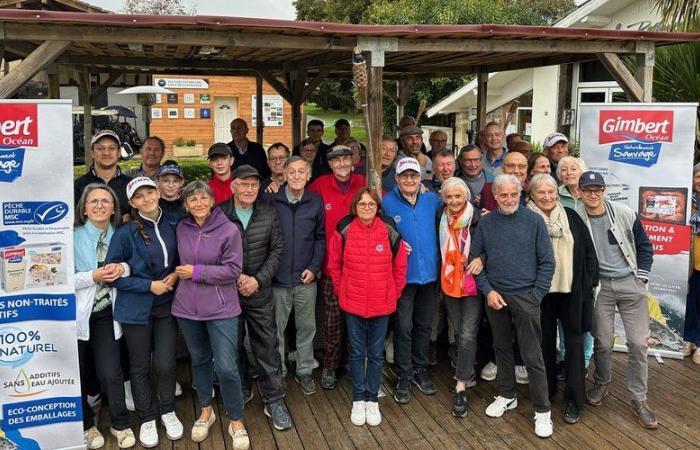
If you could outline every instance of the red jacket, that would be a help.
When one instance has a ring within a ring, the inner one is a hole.
[[[361,175],[351,174],[349,189],[344,193],[339,189],[337,180],[333,174],[322,175],[309,186],[309,190],[321,195],[323,201],[325,213],[325,226],[327,246],[336,229],[338,222],[350,213],[350,204],[356,192],[361,188],[365,186],[365,180]],[[323,266],[323,273],[328,274],[327,268],[328,262],[328,253],[326,253]]]
[[[389,315],[395,311],[397,302],[406,283],[407,255],[402,241],[395,258],[392,253],[389,235],[386,224],[376,217],[371,225],[363,225],[357,218],[349,225],[343,249],[343,240],[340,232],[334,231],[327,250],[328,264],[328,271],[332,280],[334,292],[338,297],[340,307],[343,311],[366,318]]]
[[[227,181],[223,181],[216,177],[217,176],[212,175],[212,177],[208,183],[214,194],[215,200],[215,206],[231,198],[232,196],[231,183],[233,179],[232,175]]]

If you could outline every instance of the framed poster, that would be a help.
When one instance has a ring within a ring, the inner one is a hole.
[[[199,98],[200,104],[209,104],[211,103],[211,99],[210,94],[199,94]]]
[[[183,111],[183,117],[186,119],[193,119],[196,117],[195,114],[195,108],[184,108]]]
[[[263,95],[263,120],[264,126],[277,127],[283,127],[283,116],[284,112],[283,107],[283,98],[278,95]],[[252,95],[252,125],[253,127],[257,126],[257,115],[256,110],[257,108],[256,95]]]
[[[195,102],[195,98],[194,94],[190,93],[185,93],[183,97],[184,103],[187,104],[192,104]]]
[[[177,104],[178,102],[178,94],[176,93],[172,94],[167,94],[167,103],[170,104]]]
[[[211,109],[209,108],[201,108],[200,111],[200,118],[204,119],[208,119],[211,118]]]
[[[171,119],[176,119],[179,117],[178,112],[178,108],[168,108],[168,118]]]
[[[162,108],[151,108],[151,118],[154,119],[161,119],[162,117]]]

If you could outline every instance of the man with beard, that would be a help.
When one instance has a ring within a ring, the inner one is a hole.
[[[531,399],[535,413],[535,434],[540,437],[550,437],[553,432],[547,382],[541,348],[540,302],[549,289],[553,275],[555,262],[552,246],[544,220],[536,213],[526,208],[520,208],[521,182],[514,175],[504,175],[497,176],[493,184],[493,193],[499,207],[481,218],[474,235],[470,252],[470,260],[481,256],[485,262],[484,270],[477,276],[478,289],[485,295],[487,302],[486,314],[491,327],[498,370],[497,375],[498,395],[484,412],[491,417],[500,417],[507,411],[517,407],[513,346],[513,327],[516,333],[530,381],[529,386]]]
[[[406,157],[415,158],[419,163],[421,167],[421,179],[428,179],[432,177],[433,171],[432,162],[428,156],[421,151],[423,144],[423,129],[417,126],[407,126],[400,131],[399,138],[401,143],[399,155],[399,159]]]

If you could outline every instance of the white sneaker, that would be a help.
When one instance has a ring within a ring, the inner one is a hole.
[[[143,447],[148,448],[156,447],[159,443],[158,433],[155,419],[142,424],[140,428],[139,435],[139,441]]]
[[[100,432],[95,426],[94,426],[89,429],[84,431],[84,442],[87,449],[98,449],[104,446],[105,442],[103,435]]]
[[[394,352],[393,341],[390,339],[386,339],[385,342],[385,358],[386,362],[390,364],[394,364]]]
[[[182,387],[179,382],[176,381],[175,388],[175,395],[176,397],[180,397],[182,394]]]
[[[535,420],[535,433],[538,437],[545,438],[552,436],[553,432],[553,423],[551,419],[551,411],[543,413],[535,413],[534,422]]]
[[[135,406],[133,398],[130,380],[128,380],[124,382],[125,394],[125,401],[126,407],[128,411],[135,411]]]
[[[381,419],[381,414],[378,406],[378,402],[374,401],[365,401],[366,421],[367,425],[372,426],[377,426],[381,423],[382,417]]]
[[[314,358],[313,363],[313,369],[316,369],[320,367],[320,365],[319,361]]]
[[[484,380],[488,381],[492,381],[496,379],[497,373],[497,365],[493,362],[488,362],[482,369],[480,373],[480,377]]]
[[[351,414],[351,421],[354,425],[359,426],[363,426],[366,421],[366,412],[365,401],[353,401],[353,404]]]
[[[486,408],[485,414],[490,417],[495,417],[493,418],[501,417],[507,410],[511,410],[517,408],[517,398],[509,399],[501,396],[497,396],[493,402]]]
[[[184,429],[182,424],[174,411],[161,415],[161,421],[165,428],[168,439],[173,440],[177,440],[183,437]]]
[[[529,384],[529,380],[527,370],[525,366],[517,365],[515,367],[515,378],[517,383],[520,384]]]
[[[122,430],[115,430],[114,428],[110,428],[110,433],[116,438],[119,449],[131,448],[136,445],[136,440],[132,430],[129,428]]]

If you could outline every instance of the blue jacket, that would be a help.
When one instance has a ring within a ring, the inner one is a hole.
[[[433,192],[419,193],[416,205],[411,205],[400,193],[397,186],[383,197],[382,203],[384,214],[394,220],[404,240],[411,246],[412,250],[408,258],[407,284],[426,284],[437,280],[439,271],[439,255],[437,222],[436,218],[442,205],[440,198]]]
[[[278,269],[273,279],[273,286],[286,287],[291,287],[301,284],[301,273],[307,269],[315,273],[317,278],[323,263],[326,247],[326,237],[324,219],[324,206],[322,198],[317,194],[305,189],[301,199],[296,205],[291,205],[287,199],[286,186],[281,186],[277,193],[273,197],[274,203],[278,213],[283,234],[284,250]]]
[[[162,279],[162,273],[172,273],[178,263],[175,227],[162,215],[158,224],[159,232],[163,239],[162,244],[152,239],[149,245],[164,245],[168,255],[166,261],[152,261],[149,251],[134,222],[128,222],[119,228],[114,234],[110,243],[105,263],[119,263],[124,262],[129,265],[131,272],[130,277],[121,277],[110,284],[118,289],[118,297],[114,307],[114,319],[120,323],[144,325],[148,323],[152,307],[156,303],[172,300],[173,292],[160,296],[154,296],[151,292],[151,281]],[[144,227],[150,226],[146,223]]]

